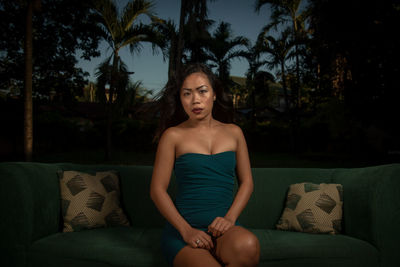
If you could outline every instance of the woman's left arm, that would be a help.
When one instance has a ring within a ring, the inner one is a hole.
[[[242,131],[238,126],[234,125],[232,128],[237,141],[236,159],[237,163],[236,167],[239,185],[237,193],[231,206],[227,213],[223,218],[219,217],[215,219],[211,225],[209,226],[209,230],[213,235],[217,237],[225,233],[230,227],[234,225],[239,216],[247,204],[253,191],[253,187],[254,187],[246,141]]]

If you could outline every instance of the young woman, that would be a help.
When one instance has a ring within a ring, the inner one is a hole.
[[[167,86],[163,92],[159,136],[160,136],[153,171],[150,193],[152,199],[162,215],[166,218],[167,222],[162,238],[162,249],[169,263],[174,266],[209,266],[257,266],[259,259],[259,242],[255,235],[238,224],[237,219],[247,203],[253,190],[253,183],[246,141],[240,128],[233,124],[221,122],[226,119],[226,97],[215,76],[204,64],[194,64],[188,66],[175,84]],[[174,168],[178,190],[174,203],[167,192],[171,174]],[[237,176],[239,186],[235,197],[233,193],[235,175]]]

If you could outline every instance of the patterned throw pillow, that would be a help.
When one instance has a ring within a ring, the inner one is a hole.
[[[87,173],[72,171],[59,171],[61,198],[62,212],[64,223],[63,232],[71,232],[100,227],[113,226],[129,226],[129,223],[120,205],[120,196],[119,177],[117,171],[98,172],[94,175]]]
[[[280,219],[276,227],[280,230],[288,230],[311,233],[322,233],[337,234],[341,232],[342,211],[343,201],[343,187],[339,184],[326,184],[301,183],[291,185],[287,195],[286,206]]]

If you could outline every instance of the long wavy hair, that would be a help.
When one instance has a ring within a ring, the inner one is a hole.
[[[216,76],[205,64],[197,63],[193,63],[185,66],[181,74],[176,75],[173,79],[170,79],[164,88],[157,97],[158,99],[158,109],[160,116],[159,124],[153,141],[158,141],[165,130],[170,127],[175,126],[183,122],[189,118],[182,106],[180,98],[180,91],[184,81],[188,76],[194,73],[202,73],[206,75],[216,95],[216,100],[213,106],[212,114],[214,118],[222,122],[228,123],[232,122],[233,117],[232,106],[232,101],[226,93],[223,86]]]

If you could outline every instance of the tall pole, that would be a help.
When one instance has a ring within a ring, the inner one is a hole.
[[[32,161],[33,147],[33,113],[32,90],[32,72],[33,67],[32,58],[32,37],[33,1],[29,1],[28,4],[26,16],[26,28],[24,50],[25,69],[24,90],[24,154],[26,162]]]

